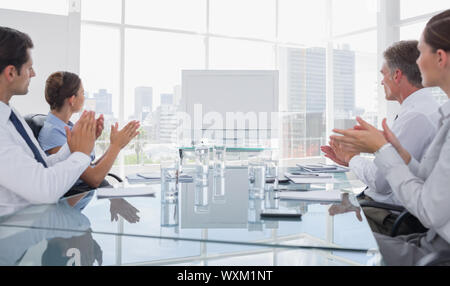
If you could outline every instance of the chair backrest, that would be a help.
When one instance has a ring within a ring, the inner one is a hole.
[[[37,139],[42,128],[45,122],[47,115],[41,114],[29,114],[25,116],[24,117],[24,118],[27,123],[32,130],[35,137]]]

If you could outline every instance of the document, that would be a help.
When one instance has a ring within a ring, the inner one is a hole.
[[[340,181],[328,175],[314,174],[312,175],[319,175],[317,176],[302,176],[296,175],[290,176],[288,172],[284,175],[291,181],[296,184],[317,184],[324,183],[322,184],[331,183],[339,183]]]
[[[284,175],[289,178],[291,177],[294,178],[333,178],[333,175],[329,174],[316,173],[304,172],[288,172]]]
[[[103,198],[122,197],[145,196],[154,196],[155,192],[154,189],[147,187],[120,187],[118,188],[99,188],[96,190],[98,199],[99,198]]]
[[[297,164],[297,167],[304,171],[314,173],[337,173],[348,172],[349,168],[341,166],[335,165],[329,165],[318,163],[320,164],[307,164],[305,165]]]
[[[146,179],[155,180],[159,180],[161,176],[160,177],[160,173],[137,173],[136,175],[139,177]]]
[[[279,198],[283,200],[298,200],[315,201],[336,202],[340,202],[341,200],[341,191],[337,190],[333,190],[331,191],[307,191],[303,192],[293,191],[285,191],[279,192]]]
[[[135,174],[131,174],[126,176],[127,181],[131,184],[146,183],[155,183],[153,182],[159,183],[160,179],[160,178],[159,174],[153,174],[141,173],[137,173]]]

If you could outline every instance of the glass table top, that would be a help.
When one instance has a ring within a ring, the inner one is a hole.
[[[48,240],[47,236],[63,238],[68,235],[76,236],[86,232],[110,242],[99,245],[106,249],[112,244],[117,246],[117,240],[121,240],[122,257],[120,263],[159,263],[160,258],[168,263],[189,262],[184,258],[177,257],[176,248],[180,245],[195,249],[200,245],[207,245],[209,249],[245,252],[259,251],[273,254],[281,249],[283,253],[296,252],[316,257],[317,261],[301,262],[297,263],[328,264],[326,257],[337,255],[342,263],[369,264],[378,264],[372,260],[379,256],[378,247],[365,217],[352,193],[344,193],[340,203],[318,202],[291,200],[280,200],[269,183],[262,196],[255,196],[249,189],[247,168],[225,169],[223,176],[210,173],[206,184],[188,183],[180,183],[178,187],[178,195],[170,200],[161,199],[161,190],[165,187],[160,184],[150,184],[144,186],[155,191],[155,196],[106,199],[99,199],[94,191],[63,199],[58,204],[33,206],[0,217],[0,244],[3,248],[14,235],[9,233],[15,228],[16,233],[31,232],[35,236],[32,242],[24,242],[30,238],[28,234],[18,253],[41,240]],[[302,213],[301,220],[265,220],[260,217],[261,211],[269,208],[294,209]],[[334,174],[335,178],[340,179],[339,183],[319,185],[302,185],[301,189],[323,189],[330,190],[351,188],[345,174]],[[138,247],[142,242],[148,249],[158,248],[158,251],[141,255]],[[161,243],[174,246],[166,249],[160,251]],[[288,184],[282,188],[298,188],[299,185]],[[251,255],[245,259],[260,265]],[[22,244],[21,239],[14,239],[15,243]],[[113,259],[106,264],[117,264]],[[152,253],[160,253],[158,257],[154,257]],[[181,250],[182,255],[191,255]],[[13,263],[10,257],[6,264]],[[130,255],[130,259],[124,259],[125,255]],[[112,245],[110,251],[114,252]]]
[[[210,265],[247,266],[288,266],[321,265],[335,266],[346,265],[367,265],[376,266],[381,264],[379,254],[374,253],[370,255],[359,252],[286,248],[288,247],[273,247],[261,245],[249,245],[218,243],[203,241],[190,241],[179,239],[169,239],[136,237],[124,235],[120,236],[95,233],[88,226],[81,223],[79,231],[13,227],[0,226],[0,265],[35,266],[48,266],[147,265],[196,266]]]

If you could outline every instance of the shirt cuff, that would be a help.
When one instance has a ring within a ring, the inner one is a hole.
[[[396,150],[391,144],[387,143],[388,144],[383,145],[379,150],[375,152],[376,158],[375,156],[374,162],[378,168],[378,170],[384,173],[384,174],[388,172],[390,168],[391,168],[397,165],[405,165],[405,164],[403,160]]]
[[[356,167],[361,166],[361,162],[366,159],[362,158],[360,155],[356,155],[352,157],[348,163],[349,164],[349,168],[351,169],[358,168]]]
[[[385,144],[374,153],[376,155],[383,151],[384,150],[391,146],[391,147],[393,146],[389,143],[387,143]]]
[[[61,153],[61,158],[68,158],[70,156],[71,152],[69,147],[67,143],[65,144],[64,144],[60,151]]]
[[[71,160],[76,162],[74,163],[78,163],[81,165],[85,165],[86,167],[87,168],[90,164],[91,160],[90,156],[87,155],[81,152],[75,152],[71,154],[69,158]]]
[[[408,165],[408,167],[412,173],[416,175],[417,177],[418,173],[420,164],[415,158],[411,156],[411,159]]]

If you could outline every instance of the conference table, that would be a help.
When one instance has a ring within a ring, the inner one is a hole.
[[[344,173],[334,174],[335,182],[323,184],[286,184],[277,186],[267,182],[263,192],[255,192],[249,189],[247,167],[228,167],[220,174],[210,171],[204,184],[198,184],[197,180],[177,182],[177,192],[169,199],[164,194],[166,185],[158,181],[136,184],[125,182],[113,186],[123,190],[137,188],[148,190],[150,194],[133,197],[98,197],[98,189],[61,199],[57,204],[31,206],[16,208],[0,208],[0,265],[233,265],[273,266],[330,265],[382,265],[382,258],[376,242],[365,217],[356,199],[353,185]],[[340,201],[313,201],[280,199],[280,189],[290,189],[305,192],[341,190]],[[295,210],[301,213],[301,218],[264,218],[259,214],[266,209]],[[290,168],[280,169],[279,175],[290,170]]]

